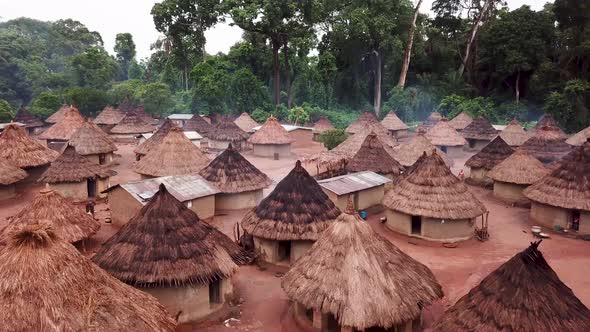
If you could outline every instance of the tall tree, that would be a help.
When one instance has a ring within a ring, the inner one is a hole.
[[[117,63],[104,49],[95,47],[87,50],[73,57],[71,61],[75,80],[78,86],[100,89],[106,88],[110,82],[114,79],[119,69]]]
[[[407,74],[409,67],[410,63],[413,44],[416,27],[416,23],[419,13],[419,9],[423,0],[418,0],[418,1],[415,7],[411,25],[408,32],[408,38],[404,53],[404,57],[401,71],[398,83],[398,86],[402,88],[405,86]]]
[[[122,79],[124,80],[128,79],[128,73],[131,62],[134,60],[136,53],[136,46],[130,33],[117,33],[115,40],[114,50],[116,54],[116,58],[119,63],[121,69]]]

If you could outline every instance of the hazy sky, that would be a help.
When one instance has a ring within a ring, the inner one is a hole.
[[[155,29],[150,12],[153,4],[162,0],[103,0],[99,1],[77,0],[0,0],[0,20],[4,21],[15,18],[24,16],[46,21],[52,21],[64,18],[71,18],[79,21],[86,25],[90,30],[99,32],[103,38],[106,50],[113,53],[115,34],[122,32],[128,32],[132,34],[137,47],[138,58],[148,57],[150,53],[150,45],[158,38],[159,34]],[[206,33],[207,42],[206,47],[207,52],[213,54],[220,52],[226,53],[233,44],[241,38],[242,30],[237,27],[232,27],[227,24],[223,24],[215,27]],[[534,9],[541,9],[546,0],[508,0],[508,4],[511,9],[517,8],[525,4],[529,5]],[[433,0],[424,0],[420,12],[428,13]]]

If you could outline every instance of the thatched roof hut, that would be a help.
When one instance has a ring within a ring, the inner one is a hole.
[[[248,133],[252,133],[254,132],[253,128],[258,127],[260,124],[255,121],[255,120],[251,118],[249,114],[245,112],[243,112],[234,122],[239,128]]]
[[[589,126],[567,139],[566,142],[567,143],[574,146],[579,146],[585,143],[590,136],[590,126]]]
[[[132,111],[136,108],[131,101],[128,96],[125,96],[125,98],[119,104],[117,108],[120,112],[126,113]]]
[[[153,118],[151,115],[146,112],[145,113],[144,105],[140,105],[136,107],[134,111],[145,123],[151,124],[153,125],[158,123],[158,120]]]
[[[116,146],[109,136],[106,134],[92,122],[86,121],[71,137],[69,141],[69,145],[74,147],[77,153],[84,156],[93,155],[108,154],[117,150]]]
[[[531,243],[530,247],[517,254],[486,277],[480,283],[448,309],[433,328],[434,331],[448,332],[463,331],[536,331],[542,332],[557,331],[590,331],[590,311],[575,295],[569,287],[562,282],[538,249],[539,242]]]
[[[511,155],[514,151],[511,147],[498,136],[481,150],[466,161],[465,166],[470,167],[471,170],[469,180],[474,181],[477,183],[491,183],[491,180],[487,176],[487,172]]]
[[[513,119],[506,127],[506,128],[499,133],[499,136],[509,145],[513,147],[519,146],[523,144],[523,143],[530,138],[530,134],[526,132],[517,120]]]
[[[461,130],[461,135],[469,141],[483,141],[479,144],[482,146],[493,139],[498,136],[498,133],[487,119],[481,116],[478,116],[466,127]],[[476,147],[474,143],[470,142],[470,145],[474,145],[471,147]]]
[[[15,183],[27,177],[27,172],[16,166],[15,166],[10,162],[3,158],[0,161],[0,185],[10,185]]]
[[[446,119],[442,119],[426,132],[425,137],[433,144],[438,147],[441,147],[442,151],[448,153],[449,155],[458,153],[467,142],[453,127],[451,127]]]
[[[433,112],[422,122],[417,126],[417,131],[422,131],[426,132],[428,131],[435,126],[438,122],[442,120],[443,118],[441,114],[437,112]]]
[[[349,200],[349,207],[321,235],[318,240],[305,255],[300,258],[283,277],[281,285],[291,300],[310,309],[334,316],[341,326],[361,331],[374,327],[385,329],[396,327],[412,326],[412,322],[421,316],[421,309],[444,296],[442,288],[429,268],[407,255],[389,241],[378,234],[363,220],[359,217]]]
[[[369,126],[376,132],[381,132],[388,133],[387,129],[377,120],[374,114],[369,112],[365,112],[359,116],[359,118],[352,123],[347,127],[345,131],[349,134],[355,134],[366,130]]]
[[[423,132],[420,132],[409,141],[400,145],[398,149],[395,152],[395,158],[403,167],[411,167],[424,153],[429,154],[435,151],[444,161],[448,167],[452,167],[454,163],[452,159],[447,156],[447,155],[434,145],[425,137]]]
[[[559,127],[549,126],[545,126],[535,130],[534,135],[522,144],[519,148],[520,149],[533,155],[543,163],[550,163],[559,159],[571,151],[571,146],[565,143],[565,138],[561,135]]]
[[[260,128],[260,129],[250,136],[248,142],[254,145],[278,145],[289,144],[293,142],[293,139],[289,135],[286,129],[282,127],[278,120],[273,116],[271,115],[266,121]]]
[[[39,138],[43,140],[54,141],[68,141],[71,137],[85,122],[84,118],[76,108],[70,107],[64,114],[62,118],[56,123],[40,135]]]
[[[567,134],[563,131],[559,124],[551,114],[545,114],[541,117],[535,126],[532,131],[534,133],[539,129],[543,128],[544,127],[552,127],[554,132],[556,136],[560,138],[565,139],[567,138]]]
[[[157,146],[152,147],[142,159],[138,161],[135,167],[135,172],[147,177],[156,177],[174,175],[181,175],[195,173],[199,172],[203,167],[209,163],[208,157],[184,135],[182,129],[177,127],[173,127]]]
[[[28,224],[11,231],[7,236],[7,245],[0,249],[0,311],[3,323],[0,330],[6,331],[175,331],[175,321],[158,302],[151,296],[124,284],[93,264],[70,244],[61,239],[47,222]]]
[[[473,118],[470,116],[465,112],[461,112],[448,122],[452,127],[458,131],[461,131],[473,122]]]
[[[209,147],[213,149],[222,150],[226,149],[231,142],[236,150],[242,150],[242,145],[250,135],[241,129],[231,120],[222,118],[215,125],[212,129],[207,136],[209,139]]]
[[[385,128],[391,132],[394,132],[402,130],[407,130],[408,126],[395,114],[396,113],[391,111],[382,119],[381,123]]]
[[[60,121],[61,119],[68,110],[74,106],[63,104],[57,111],[48,117],[45,121],[47,123],[54,124]]]
[[[372,171],[379,174],[388,176],[392,179],[400,174],[403,168],[398,161],[393,158],[385,149],[379,138],[374,133],[370,133],[365,139],[358,151],[346,165],[346,171],[351,172]]]
[[[59,153],[44,146],[40,143],[29,136],[24,129],[14,124],[9,124],[0,135],[0,158],[8,161],[15,166],[22,168],[28,168],[47,165],[58,157]]]
[[[527,153],[522,151],[516,151],[508,157],[495,166],[487,175],[494,180],[509,183],[527,185],[533,184],[541,179],[548,174],[549,170],[538,160],[534,157]]]
[[[135,111],[131,111],[126,113],[125,117],[109,131],[113,134],[130,135],[154,132],[156,128],[150,123],[145,122]]]
[[[185,131],[195,131],[204,137],[207,137],[209,133],[213,130],[213,128],[210,123],[208,123],[204,118],[197,114],[187,121],[183,127],[184,132]]]
[[[325,131],[335,129],[335,128],[332,124],[327,118],[323,117],[316,121],[313,127],[313,133],[316,140],[318,136]]]
[[[13,121],[25,124],[25,128],[33,128],[42,127],[45,125],[43,121],[34,115],[29,112],[24,106],[21,106],[18,110]]]
[[[113,107],[108,104],[96,117],[93,122],[98,125],[113,126],[117,124],[125,117],[125,113],[121,112],[120,110]]]
[[[172,120],[166,119],[160,128],[148,139],[139,145],[134,149],[134,153],[137,155],[143,156],[147,154],[149,150],[156,146],[160,144],[173,127],[177,127]]]

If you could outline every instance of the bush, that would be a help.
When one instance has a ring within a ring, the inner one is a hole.
[[[323,143],[325,147],[329,150],[331,150],[340,144],[348,138],[347,133],[342,129],[331,129],[333,130],[328,130],[320,134],[319,141]]]
[[[11,106],[6,100],[2,99],[0,99],[0,122],[9,122],[13,119],[15,114],[14,111]]]
[[[42,92],[32,101],[30,109],[31,113],[43,119],[45,119],[55,112],[60,108],[63,103],[59,95],[49,92]]]
[[[78,108],[81,113],[86,116],[96,116],[105,106],[109,104],[110,100],[107,93],[102,90],[92,88],[74,87],[63,92],[67,103],[73,105]]]
[[[270,113],[261,108],[256,108],[250,115],[255,121],[259,123],[263,123],[270,117]]]
[[[290,122],[295,124],[296,125],[301,125],[307,123],[310,119],[309,113],[302,107],[294,107],[289,110],[288,118]]]

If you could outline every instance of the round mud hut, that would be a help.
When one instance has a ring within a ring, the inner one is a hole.
[[[371,171],[393,180],[397,178],[402,172],[403,168],[385,149],[378,137],[374,133],[370,133],[365,139],[359,150],[350,161],[346,164],[346,172],[353,173],[365,171]]]
[[[566,331],[590,331],[590,311],[575,295],[571,289],[560,280],[558,276],[545,259],[538,247],[540,242],[531,243],[530,247],[517,254],[486,277],[467,294],[458,300],[456,304],[449,308],[433,327],[433,331],[447,332],[466,331],[532,331],[543,332]]]
[[[208,136],[208,148],[215,150],[225,150],[229,146],[230,142],[237,151],[241,151],[246,148],[246,141],[250,135],[241,129],[232,121],[228,119],[221,119],[212,129]]]
[[[297,161],[293,170],[282,180],[277,184],[276,188],[253,209],[244,216],[241,225],[245,231],[253,237],[255,247],[264,261],[275,264],[288,265],[294,262],[309,249],[323,231],[340,215],[340,211],[328,197],[316,181]]]
[[[261,127],[259,130],[252,134],[248,141],[252,146],[254,155],[262,157],[271,157],[277,160],[285,157],[289,157],[291,153],[291,144],[293,140],[289,135],[286,129],[282,127],[276,118],[271,115]]]
[[[144,156],[154,147],[160,144],[170,131],[172,128],[177,127],[172,120],[166,119],[160,128],[149,138],[139,145],[133,150],[136,155],[136,160],[138,161]]]
[[[245,259],[244,252],[235,242],[212,226],[200,220],[197,215],[169,193],[162,183],[159,190],[137,214],[106,242],[92,259],[97,265],[117,278],[156,297],[180,323],[197,321],[221,308],[233,291],[231,277],[238,269],[237,263],[242,263]]]
[[[40,140],[44,140],[47,142],[47,146],[55,150],[60,151],[66,143],[70,140],[72,136],[86,121],[75,107],[70,107],[59,121],[42,133],[39,137]]]
[[[263,196],[263,190],[272,184],[272,180],[265,174],[259,170],[246,159],[230,144],[226,150],[220,154],[203,169],[199,173],[204,179],[213,184],[222,192],[215,197],[215,208],[219,210],[234,210],[239,209],[252,208],[259,204]]]
[[[466,161],[465,166],[470,167],[470,173],[466,181],[470,184],[485,186],[492,186],[492,181],[486,174],[497,165],[511,155],[515,151],[499,136]]]
[[[412,331],[421,330],[422,309],[443,297],[442,288],[429,268],[407,255],[389,241],[375,232],[368,223],[360,218],[350,200],[347,209],[320,236],[318,240],[291,268],[285,275],[281,282],[282,287],[294,305],[293,313],[298,321],[308,326],[306,330],[327,331]]]
[[[466,127],[461,130],[461,135],[467,140],[468,144],[468,148],[473,149],[478,151],[488,145],[492,140],[498,136],[498,133],[487,119],[481,116],[478,116]]]
[[[125,116],[125,114],[119,110],[109,105],[108,105],[94,118],[93,122],[106,133],[110,133],[110,130],[122,120]]]
[[[37,223],[27,224],[10,231],[5,235],[6,245],[0,248],[0,317],[3,322],[0,331],[153,331],[171,332],[175,331],[176,322],[156,299],[117,280],[88,260],[76,248],[59,237],[55,232],[50,223],[44,221]]]
[[[530,138],[530,133],[526,132],[519,122],[515,118],[510,122],[509,122],[505,129],[500,132],[499,135],[506,143],[512,147],[516,147],[521,146],[524,142]]]
[[[143,158],[137,162],[134,170],[144,179],[164,176],[179,175],[185,175],[197,173],[205,166],[209,163],[208,157],[186,137],[181,128],[173,127],[159,144],[151,148]]]
[[[135,111],[131,111],[126,114],[124,118],[110,130],[110,134],[114,137],[116,141],[125,142],[136,142],[139,135],[146,133],[152,133],[157,129],[151,123],[145,122]]]
[[[382,119],[381,123],[389,132],[391,136],[398,138],[404,137],[407,135],[408,127],[394,112],[390,112]]]
[[[433,112],[422,122],[417,126],[417,131],[420,131],[427,132],[432,128],[440,121],[443,119],[442,115],[441,114],[437,112]]]
[[[517,151],[489,171],[487,176],[493,180],[493,190],[494,196],[511,203],[524,204],[528,203],[528,199],[525,198],[522,193],[525,188],[538,181],[548,174],[549,170],[538,160],[534,157],[527,153],[522,151]]]
[[[184,132],[185,131],[195,131],[205,138],[213,129],[213,128],[210,123],[207,122],[204,118],[197,114],[187,121],[183,127]]]
[[[437,241],[453,241],[469,239],[474,235],[476,218],[486,213],[486,208],[469,190],[466,185],[453,174],[438,154],[425,155],[413,166],[411,170],[396,183],[393,189],[386,193],[383,204],[388,208],[386,226],[394,231],[411,236]]]
[[[71,137],[69,141],[69,145],[74,147],[77,153],[91,160],[97,164],[103,165],[112,163],[114,156],[114,152],[118,149],[109,136],[105,133],[95,124],[87,120]]]
[[[590,234],[590,140],[576,148],[561,164],[557,169],[523,191],[524,196],[531,200],[530,216],[533,221],[550,228],[570,229],[581,234]]]
[[[107,196],[101,192],[109,188],[109,177],[115,175],[116,173],[102,165],[98,165],[89,159],[77,153],[74,147],[67,145],[63,152],[40,177],[38,181],[48,183],[49,187],[64,196],[77,201],[82,201]]]
[[[452,159],[448,157],[445,153],[435,146],[425,137],[423,132],[419,132],[407,142],[400,145],[398,149],[395,152],[395,159],[403,166],[407,168],[415,164],[416,162],[424,153],[429,154],[435,151],[444,161],[449,168],[453,166],[454,163]]]
[[[313,127],[313,140],[315,141],[319,141],[319,139],[320,135],[326,131],[335,129],[335,128],[329,120],[329,119],[323,117],[316,121]]]
[[[469,125],[473,122],[473,118],[465,112],[461,112],[449,121],[449,123],[453,128],[459,132],[460,132]]]
[[[40,133],[45,127],[45,123],[40,119],[34,115],[29,112],[23,105],[18,110],[13,121],[24,124],[27,131],[29,135],[36,134]]]
[[[519,148],[521,150],[531,154],[545,164],[548,164],[556,161],[560,159],[571,151],[572,147],[565,142],[565,137],[559,132],[562,130],[554,126],[543,126],[543,127],[536,129],[533,136],[523,143]]]
[[[425,137],[433,144],[447,154],[451,158],[460,156],[464,153],[462,151],[467,142],[453,127],[451,127],[446,119],[440,119],[431,129],[426,132]]]
[[[344,131],[350,135],[353,135],[366,129],[368,125],[374,126],[375,124],[379,124],[380,127],[387,132],[387,129],[380,124],[374,114],[369,112],[365,112],[359,116],[357,120],[353,121]]]
[[[18,167],[13,165],[12,163],[5,159],[0,159],[0,200],[4,200],[12,198],[16,196],[16,183],[23,180],[27,177],[27,172]]]
[[[54,124],[60,121],[63,117],[69,110],[71,108],[73,108],[73,106],[65,104],[63,104],[57,111],[48,117],[48,118],[44,121],[49,124]]]
[[[566,142],[567,143],[574,146],[579,146],[585,143],[590,136],[590,127],[587,127],[574,135],[567,139]]]
[[[249,114],[245,112],[243,112],[234,122],[239,128],[248,133],[254,133],[254,128],[260,126],[260,124],[255,121],[255,120],[251,118]]]

